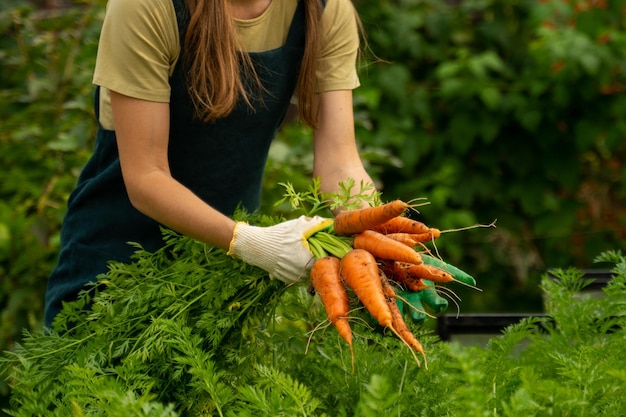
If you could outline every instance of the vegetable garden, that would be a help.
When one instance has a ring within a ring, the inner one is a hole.
[[[216,250],[167,231],[168,246],[155,254],[138,249],[133,264],[117,264],[76,303],[67,305],[58,322],[62,334],[41,332],[43,292],[58,249],[58,232],[67,198],[91,149],[94,132],[91,74],[104,2],[76,1],[63,10],[39,10],[21,0],[0,5],[0,155],[4,166],[0,183],[0,344],[4,381],[0,381],[0,407],[17,416],[350,415],[461,415],[465,416],[626,415],[624,369],[626,249],[626,35],[626,11],[620,2],[563,0],[476,1],[408,0],[385,2],[354,0],[364,24],[371,53],[364,56],[360,87],[355,94],[357,132],[365,160],[386,201],[429,202],[408,214],[440,232],[433,257],[465,270],[476,279],[474,288],[451,280],[450,312],[543,312],[546,316],[524,319],[484,346],[472,347],[439,341],[433,330],[434,316],[421,325],[406,319],[406,326],[423,347],[429,366],[420,366],[405,344],[390,329],[375,323],[350,293],[351,348],[330,323],[319,295],[311,295],[307,283],[287,288]],[[288,125],[273,145],[266,173],[262,213],[238,215],[263,225],[297,215],[303,192],[310,187],[310,133],[298,125]],[[585,269],[599,266],[613,273],[601,299],[581,297]],[[430,261],[421,245],[423,265]],[[292,190],[275,185],[289,181]],[[436,283],[442,295],[445,283]]]

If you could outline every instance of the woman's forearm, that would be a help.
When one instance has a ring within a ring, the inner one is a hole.
[[[126,186],[130,200],[134,207],[144,214],[165,226],[178,232],[219,248],[227,249],[232,238],[235,221],[208,205],[198,197],[171,177],[168,173],[160,171],[154,171],[140,178],[135,178],[131,187]]]

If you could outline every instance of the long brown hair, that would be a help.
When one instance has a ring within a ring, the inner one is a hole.
[[[188,66],[188,88],[198,116],[205,121],[214,121],[229,114],[234,108],[240,96],[249,105],[254,86],[245,85],[244,78],[253,79],[259,92],[262,87],[248,54],[239,54],[242,49],[237,34],[236,24],[229,11],[227,0],[186,0],[191,18],[185,36],[184,64]],[[298,0],[305,2],[306,27],[305,46],[297,90],[299,114],[302,121],[311,126],[316,126],[317,112],[315,105],[315,78],[320,39],[320,24],[323,7],[320,0]],[[247,75],[252,77],[243,77],[242,72]]]

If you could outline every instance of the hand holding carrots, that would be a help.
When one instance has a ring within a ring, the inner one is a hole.
[[[437,293],[433,282],[428,280],[422,280],[425,287],[424,289],[416,292],[408,290],[398,290],[397,303],[401,313],[411,318],[414,323],[421,324],[426,320],[426,306],[435,313],[441,313],[447,310],[448,306],[448,301]]]
[[[311,217],[302,216],[298,218],[267,227],[261,227],[250,225],[244,222],[237,223],[230,246],[228,254],[247,263],[261,268],[268,272],[271,278],[280,280],[286,283],[295,282],[305,276],[313,264],[313,255],[308,244],[307,239],[313,234],[328,227],[332,224],[332,220],[317,216]]]
[[[321,298],[330,320],[338,329],[352,350],[352,337],[347,320],[346,290],[350,289],[371,315],[382,326],[390,330],[414,351],[424,354],[422,346],[413,335],[404,321],[402,312],[405,306],[410,309],[409,314],[414,321],[422,323],[425,318],[424,304],[437,314],[448,308],[447,300],[440,296],[435,288],[446,283],[458,282],[471,286],[475,286],[475,280],[464,272],[430,255],[426,244],[442,236],[440,230],[402,216],[411,205],[399,200],[385,204],[342,212],[337,215],[330,230],[311,235],[309,242],[318,261],[311,272],[312,285]]]

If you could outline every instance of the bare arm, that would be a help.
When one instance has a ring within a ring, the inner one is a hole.
[[[207,204],[171,176],[168,160],[169,118],[169,104],[141,100],[111,92],[111,102],[123,177],[130,200],[134,207],[156,221],[178,232],[223,249],[227,249],[232,238],[235,222]]]
[[[322,192],[337,192],[339,182],[352,177],[359,185],[361,181],[373,184],[372,180],[362,164],[356,143],[354,125],[352,94],[352,90],[336,90],[322,93],[318,95],[320,110],[318,126],[314,131],[314,157],[313,176],[320,177]]]

